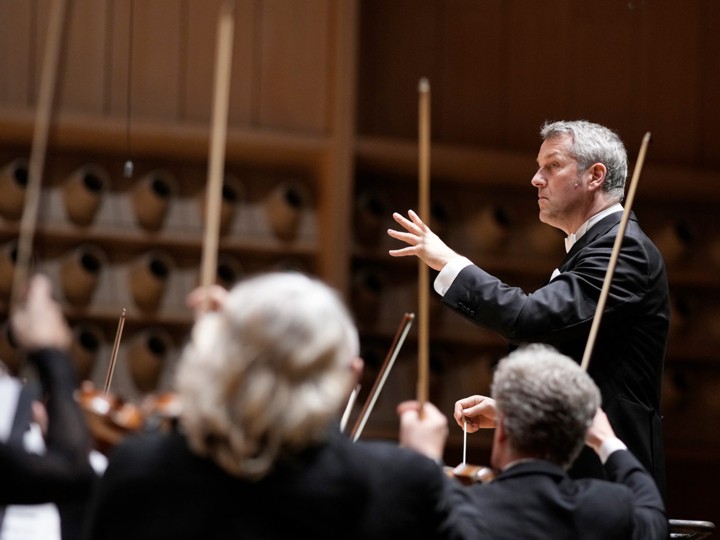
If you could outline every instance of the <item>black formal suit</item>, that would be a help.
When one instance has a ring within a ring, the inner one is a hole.
[[[76,384],[73,363],[67,352],[52,348],[42,348],[28,352],[27,361],[36,369],[40,385],[35,392],[24,393],[33,389],[32,383],[26,383],[17,406],[15,431],[7,442],[0,442],[0,505],[33,505],[51,502],[57,504],[60,512],[63,540],[80,538],[86,503],[97,477],[88,457],[91,446],[91,439],[83,413],[74,397]],[[48,397],[45,401],[48,422],[44,454],[26,450],[23,442],[32,414],[32,400]]]
[[[588,369],[602,393],[602,404],[616,433],[653,476],[663,495],[665,491],[665,468],[660,406],[663,369],[670,314],[668,284],[664,262],[658,249],[640,228],[635,216],[630,214]],[[513,347],[527,342],[545,342],[580,362],[583,357],[623,212],[615,212],[601,219],[574,244],[559,267],[559,275],[531,294],[507,285],[478,267],[471,265],[461,271],[443,297],[443,302],[467,318],[504,336]],[[572,476],[604,477],[600,461],[589,448],[585,448],[570,472]]]
[[[629,451],[619,450],[611,454],[606,464],[609,481],[596,479],[572,479],[559,467],[549,462],[540,460],[519,463],[502,472],[491,483],[474,485],[470,488],[473,499],[482,516],[488,538],[496,540],[543,540],[551,538],[555,540],[661,540],[669,537],[668,522],[660,493],[649,474]]]
[[[479,538],[478,512],[469,501],[467,490],[457,481],[446,476],[436,462],[422,455],[389,442],[377,441],[352,442],[335,428],[326,442],[303,453],[259,481],[248,481],[232,477],[209,460],[192,454],[182,434],[142,434],[126,438],[113,451],[96,495],[86,536],[87,540],[181,540],[310,538],[315,539]]]

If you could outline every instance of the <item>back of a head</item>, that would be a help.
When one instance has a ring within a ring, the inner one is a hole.
[[[605,165],[607,170],[606,177],[602,189],[612,198],[622,201],[628,172],[627,153],[624,144],[616,132],[602,125],[584,120],[575,120],[573,121],[564,121],[546,122],[542,127],[540,132],[541,138],[545,140],[562,135],[569,135],[572,139],[572,152],[578,163],[579,170],[584,170],[596,163],[601,163]]]
[[[496,401],[497,410],[503,417],[502,421],[511,446],[520,456],[545,459],[565,468],[569,467],[583,447],[585,435],[600,404],[599,390],[588,374],[573,360],[549,346],[538,344],[530,344],[516,350],[500,361],[495,372],[492,385],[492,396]]]
[[[191,340],[184,350],[176,375],[177,388],[183,407],[181,421],[193,449],[200,454],[210,456],[231,474],[257,479],[268,473],[278,459],[313,444],[326,436],[329,424],[334,421],[352,383],[351,361],[358,353],[358,336],[352,318],[336,292],[319,280],[294,272],[275,272],[251,277],[237,284],[229,293],[220,312],[204,314],[196,323]]]

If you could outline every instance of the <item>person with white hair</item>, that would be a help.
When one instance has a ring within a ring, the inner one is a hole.
[[[296,272],[274,272],[246,278],[228,291],[216,286],[194,290],[188,298],[191,306],[202,306],[176,370],[176,390],[182,406],[176,432],[132,435],[115,447],[98,490],[87,531],[87,540],[135,540],[304,537],[315,539],[477,538],[475,520],[477,516],[461,483],[447,476],[439,465],[448,432],[447,417],[427,402],[420,416],[417,402],[399,404],[401,427],[400,444],[388,441],[353,441],[340,431],[340,414],[357,381],[361,367],[358,334],[351,315],[335,291],[319,280]]]

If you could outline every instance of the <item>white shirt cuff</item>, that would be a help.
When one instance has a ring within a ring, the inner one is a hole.
[[[627,450],[627,446],[620,439],[616,438],[610,438],[605,440],[601,446],[599,452],[599,457],[604,465],[611,454],[618,450]]]
[[[473,264],[470,260],[463,256],[459,256],[450,260],[439,273],[434,282],[434,288],[436,292],[442,296],[444,296],[461,270],[470,265]]]

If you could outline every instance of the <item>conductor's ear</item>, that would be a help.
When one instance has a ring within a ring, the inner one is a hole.
[[[588,169],[590,176],[588,185],[589,189],[601,189],[605,180],[607,169],[605,165],[601,163],[596,163]]]

